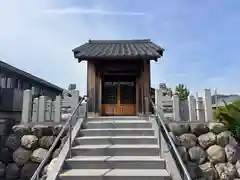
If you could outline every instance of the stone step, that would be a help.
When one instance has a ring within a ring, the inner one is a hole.
[[[66,160],[64,165],[64,169],[165,169],[166,167],[164,159],[162,159],[158,156],[76,156]]]
[[[152,126],[151,122],[144,120],[106,120],[102,121],[91,121],[84,123],[84,126],[82,126],[86,129],[100,129],[105,128],[103,129],[116,128],[114,129],[119,128],[152,128]]]
[[[122,121],[127,120],[129,121],[134,120],[149,120],[149,117],[145,117],[133,116],[102,116],[98,117],[88,117],[87,121],[103,121],[110,120],[108,121],[117,120],[124,120]]]
[[[111,129],[84,129],[80,130],[80,131],[79,135],[82,136],[154,136],[154,131],[153,129],[139,128],[134,128],[116,129],[118,128],[114,129],[110,128]]]
[[[159,149],[158,145],[146,145],[148,144],[140,145],[112,145],[108,144],[110,145],[81,145],[73,147],[72,148],[72,155],[75,156],[159,156]]]
[[[78,145],[91,145],[110,144],[114,145],[115,144],[123,144],[121,145],[127,144],[125,145],[132,144],[157,144],[157,138],[154,136],[86,136],[84,137],[79,137],[75,139],[75,144]]]
[[[77,179],[86,180],[171,180],[170,176],[167,170],[161,169],[147,170],[149,169],[144,170],[140,169],[93,169],[70,169],[72,170],[67,170],[60,174],[59,176],[59,180],[79,180]]]

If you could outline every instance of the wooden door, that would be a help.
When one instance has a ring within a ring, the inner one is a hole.
[[[134,83],[126,82],[118,82],[116,83],[112,83],[112,86],[105,85],[105,87],[103,91],[104,95],[103,96],[102,111],[102,115],[118,115],[116,116],[125,115],[136,115],[136,87]]]
[[[119,83],[117,93],[117,101],[116,110],[115,114],[118,115],[136,115],[136,87],[134,83],[128,82],[121,82],[123,83]]]
[[[116,115],[115,114],[117,102],[117,98],[118,98],[117,94],[118,90],[118,85],[116,83],[112,82],[104,82],[102,89],[102,109],[101,107],[102,113],[100,114],[110,116]]]

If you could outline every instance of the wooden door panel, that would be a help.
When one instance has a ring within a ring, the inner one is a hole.
[[[102,115],[112,116],[115,115],[116,111],[116,105],[114,104],[102,104]]]
[[[122,105],[118,104],[115,105],[111,104],[102,104],[102,114],[105,115],[109,116],[118,115],[136,115],[136,104],[120,104]]]
[[[112,115],[136,115],[136,87],[133,83],[119,84],[117,85],[114,83],[110,84],[106,84],[104,88],[104,94],[102,104],[102,115],[107,115],[111,116]]]
[[[116,110],[116,115],[136,115],[136,107],[135,109],[136,105],[134,104],[119,104],[121,105],[117,105]]]

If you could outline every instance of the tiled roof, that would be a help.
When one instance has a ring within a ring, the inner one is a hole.
[[[84,60],[96,59],[111,58],[129,58],[133,57],[138,58],[143,58],[151,60],[152,59],[156,60],[156,59],[161,57],[163,54],[164,49],[152,42],[148,39],[144,39],[142,40],[90,40],[86,43],[74,49],[73,48],[74,56],[76,59],[77,57],[79,61]]]
[[[47,82],[47,81],[33,75],[24,71],[13,66],[7,63],[0,60],[0,72],[2,67],[3,68],[4,68],[11,72],[16,73],[18,75],[25,77],[27,79],[29,79],[47,87],[51,89],[53,89],[60,92],[64,90],[63,89],[49,82]]]

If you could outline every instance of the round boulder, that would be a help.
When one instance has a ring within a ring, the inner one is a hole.
[[[225,149],[225,151],[228,162],[230,162],[235,164],[240,158],[240,147],[235,147],[231,145],[227,144],[229,145],[226,145],[224,149]]]
[[[38,138],[34,135],[24,135],[21,139],[21,146],[22,146],[27,149],[35,149],[37,147],[38,143]]]
[[[61,131],[63,127],[63,125],[55,125],[52,130],[53,131],[53,135],[55,136],[59,136],[58,135]],[[62,137],[67,135],[68,128],[65,128],[64,133],[63,131],[63,136]]]
[[[198,164],[202,164],[206,161],[207,157],[207,155],[205,151],[199,146],[195,146],[191,148],[190,148],[188,152],[189,154],[190,160],[196,162]]]
[[[16,125],[12,127],[12,129],[15,135],[19,136],[20,138],[24,135],[30,135],[31,133],[31,129],[30,125],[22,124],[18,124],[20,125]]]
[[[184,134],[183,133],[180,137],[179,135],[179,140],[181,141],[181,145],[185,146],[187,149],[188,149],[196,145],[197,143],[197,138],[194,134],[188,133]]]
[[[237,146],[237,142],[233,136],[233,134],[229,131],[225,131],[220,133],[217,135],[217,144],[223,147],[224,147],[228,144],[230,144],[234,146]]]
[[[13,157],[12,159],[13,151],[14,150],[7,148],[3,148],[0,153],[0,161],[1,161],[6,164],[13,162]]]
[[[36,170],[38,168],[39,164],[34,162],[29,162],[27,163],[22,167],[21,172],[21,178],[19,179],[23,180],[27,180],[30,179]]]
[[[21,171],[20,167],[16,164],[15,163],[11,163],[7,165],[6,170],[6,176],[5,174],[6,179],[16,179],[20,177],[20,173]]]
[[[223,147],[216,145],[213,145],[209,147],[206,152],[207,152],[208,157],[211,163],[215,164],[217,163],[221,163],[225,162],[226,158],[225,152]]]
[[[31,160],[34,162],[41,163],[45,158],[48,152],[48,150],[41,148],[37,148],[39,149],[34,150],[31,156]]]
[[[16,164],[20,166],[25,165],[23,164],[27,163],[31,156],[32,152],[31,150],[28,150],[21,147],[18,148],[18,149],[13,152],[13,159]]]
[[[215,168],[221,180],[231,180],[235,178],[237,174],[237,171],[234,165],[230,163],[219,163],[215,165]]]
[[[190,125],[188,124],[170,123],[168,125],[169,130],[174,134],[174,135],[179,136],[185,133],[188,133],[190,130]]]
[[[216,143],[216,135],[214,133],[210,132],[209,133],[203,134],[198,137],[198,139],[199,145],[205,149],[212,145]]]
[[[227,128],[224,124],[220,123],[216,123],[218,122],[214,123],[209,123],[209,130],[212,132],[216,134],[218,134],[222,132],[227,130]]]
[[[41,147],[45,149],[49,149],[52,145],[54,142],[56,138],[55,136],[42,136],[44,137],[40,138],[39,143],[40,147]]]
[[[31,129],[31,130],[33,134],[34,135],[35,135],[39,138],[43,136],[51,136],[52,134],[52,128],[51,126],[43,125],[37,124],[39,125],[34,125]]]
[[[21,142],[21,141],[20,137],[14,134],[11,134],[7,139],[5,142],[5,147],[9,148],[10,149],[15,150],[20,146]]]
[[[205,124],[192,124],[191,127],[192,134],[193,133],[197,136],[199,136],[203,134],[205,134],[209,132],[209,129],[207,125]]]
[[[178,152],[184,162],[187,162],[188,160],[188,153],[186,147],[182,146],[178,146],[180,147],[177,147]]]
[[[201,171],[201,176],[207,179],[208,180],[215,180],[217,176],[217,173],[214,167],[210,162],[207,162],[201,165],[199,165],[199,167]]]
[[[198,167],[197,163],[189,161],[189,162],[186,163],[186,167],[192,179],[197,179],[195,178],[199,177],[200,172],[201,172],[199,167]]]

